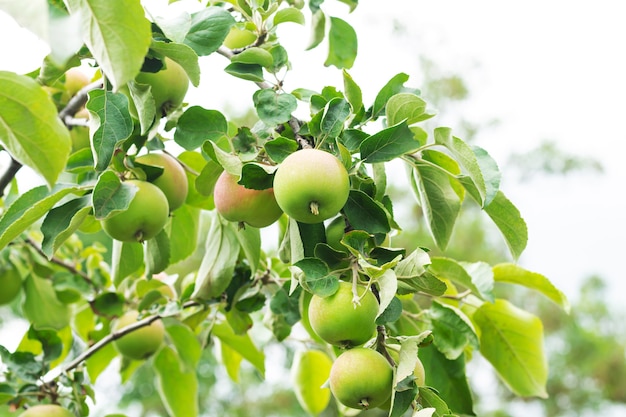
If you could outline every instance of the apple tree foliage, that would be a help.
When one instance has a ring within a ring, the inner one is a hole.
[[[332,296],[341,281],[357,280],[373,289],[378,298],[377,332],[365,346],[384,353],[394,349],[393,397],[388,415],[445,416],[475,414],[465,366],[476,354],[485,357],[512,393],[521,397],[545,397],[548,366],[543,346],[541,318],[493,295],[496,285],[513,284],[533,289],[567,311],[567,299],[542,275],[515,264],[527,244],[527,227],[520,213],[501,189],[498,165],[485,149],[466,143],[447,126],[427,131],[421,122],[435,117],[419,90],[408,85],[409,76],[401,71],[380,88],[372,103],[365,101],[358,81],[349,74],[358,52],[357,34],[348,21],[326,13],[323,0],[234,0],[210,3],[195,11],[151,16],[137,0],[39,0],[29,9],[5,2],[1,6],[19,22],[48,40],[51,50],[37,71],[27,74],[0,71],[0,142],[11,161],[1,178],[3,202],[0,224],[1,263],[20,272],[22,288],[13,309],[31,323],[14,352],[0,346],[3,373],[0,377],[0,403],[15,409],[41,402],[61,404],[79,416],[87,416],[94,383],[111,364],[118,366],[124,382],[140,365],[153,367],[161,400],[172,417],[200,416],[196,370],[203,350],[220,348],[223,365],[234,379],[243,360],[264,374],[267,358],[249,330],[257,326],[269,327],[277,344],[286,340],[296,329],[310,335],[302,350],[325,352],[333,361],[341,352],[323,342],[310,330],[305,306],[311,295]],[[261,230],[225,221],[214,209],[213,186],[223,170],[239,177],[239,183],[251,189],[270,189],[276,168],[290,154],[308,146],[334,154],[350,173],[350,197],[340,213],[347,227],[339,248],[327,244],[324,223],[302,224],[284,215],[278,222],[280,241],[276,250],[267,250]],[[464,200],[477,204],[501,232],[514,262],[495,265],[432,255],[416,241],[413,247],[394,247],[388,238],[402,231],[385,186],[395,179],[389,170],[391,162],[405,165],[411,189],[423,212],[425,224],[440,249],[447,247]],[[134,194],[120,179],[156,175],[133,161],[138,154],[166,149],[172,151],[185,168],[189,189],[184,205],[172,212],[166,227],[155,238],[139,243],[112,241],[100,228],[100,221],[128,207]],[[220,54],[233,83],[250,83],[256,90],[248,99],[259,120],[251,125],[238,125],[218,110],[185,103],[161,118],[149,86],[134,81],[140,71],[158,71],[166,57],[181,65],[194,87],[202,88],[200,58]],[[336,68],[344,82],[315,91],[289,83],[290,60],[276,29],[287,24],[309,25],[311,36],[307,48],[328,48],[325,66]],[[130,309],[139,310],[141,319],[124,332],[132,332],[161,319],[165,328],[165,340],[156,353],[145,360],[120,359],[113,342],[123,334],[114,327],[114,319]],[[297,397],[309,413],[318,414],[335,401],[319,384],[328,378],[329,363],[309,359],[295,361],[305,368],[294,378]],[[66,70],[82,63],[97,69],[95,78],[70,98],[65,94]],[[90,147],[72,151],[70,130],[82,123],[75,115],[84,105],[90,113]],[[23,190],[14,177],[22,165],[33,169],[46,184]],[[233,30],[253,33],[246,45],[230,49],[224,43]],[[426,386],[417,386],[413,373],[418,355],[426,371]],[[358,0],[340,0],[357,14]],[[53,35],[62,26],[68,36]],[[351,412],[335,404],[339,414]]]

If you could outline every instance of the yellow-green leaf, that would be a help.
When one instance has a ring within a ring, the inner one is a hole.
[[[330,389],[324,386],[329,377],[332,364],[331,360],[324,352],[317,350],[309,350],[307,351],[301,351],[297,353],[293,363],[291,375],[295,393],[298,401],[305,411],[311,415],[317,416],[326,409],[330,400]]]

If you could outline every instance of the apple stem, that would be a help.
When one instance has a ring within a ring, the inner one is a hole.
[[[311,213],[316,216],[319,215],[319,206],[318,202],[314,201],[312,201],[309,206],[310,210]]]
[[[368,409],[369,407],[369,400],[368,402],[367,398],[364,398],[360,400],[359,403],[364,409]]]

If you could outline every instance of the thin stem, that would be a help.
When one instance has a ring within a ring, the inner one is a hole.
[[[89,92],[95,89],[99,89],[103,88],[104,84],[103,80],[98,80],[87,85],[80,90],[70,99],[68,103],[59,113],[59,118],[67,125],[71,125],[71,120],[78,111],[87,103],[88,97]]]
[[[21,168],[22,164],[16,160],[11,156],[9,165],[4,173],[0,178],[0,197],[4,197],[4,191],[11,182],[15,177],[17,173]]]

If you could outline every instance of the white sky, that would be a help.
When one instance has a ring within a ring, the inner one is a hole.
[[[620,259],[626,249],[625,199],[621,194],[626,176],[621,169],[626,137],[621,125],[626,113],[626,53],[624,48],[626,29],[623,20],[626,5],[620,1],[599,1],[531,0],[520,2],[447,0],[435,1],[411,0],[363,1],[352,15],[348,15],[346,6],[332,0],[326,0],[323,6],[329,13],[343,18],[354,26],[359,36],[360,53],[350,73],[363,89],[365,101],[372,101],[380,86],[400,71],[410,73],[409,85],[419,87],[418,57],[421,53],[434,61],[445,71],[460,74],[470,84],[471,98],[460,110],[465,118],[477,121],[500,119],[500,126],[481,133],[477,142],[494,156],[504,171],[504,191],[520,209],[529,226],[530,238],[527,250],[520,260],[523,266],[546,275],[570,296],[574,296],[579,282],[589,274],[598,273],[611,282],[615,303],[619,302],[617,290],[626,290],[626,279]],[[555,140],[566,151],[600,159],[606,168],[606,174],[544,179],[520,184],[507,175],[505,164],[511,152],[529,150],[545,139]],[[325,44],[310,52],[301,51],[308,38],[308,30],[288,23],[284,30],[290,32],[283,42],[290,53],[293,69],[285,79],[285,88],[306,87],[317,90],[326,85],[342,86],[340,70],[322,67],[326,51]],[[216,55],[201,59],[204,68],[201,86],[190,93],[191,100],[208,108],[239,108],[251,106],[251,94],[256,88],[253,84],[235,80],[223,73],[227,61]],[[0,70],[26,72],[37,67],[47,51],[32,36],[17,27],[0,11]],[[407,33],[401,36],[393,31],[394,25],[403,26]],[[162,0],[145,2],[159,8],[168,2]]]

